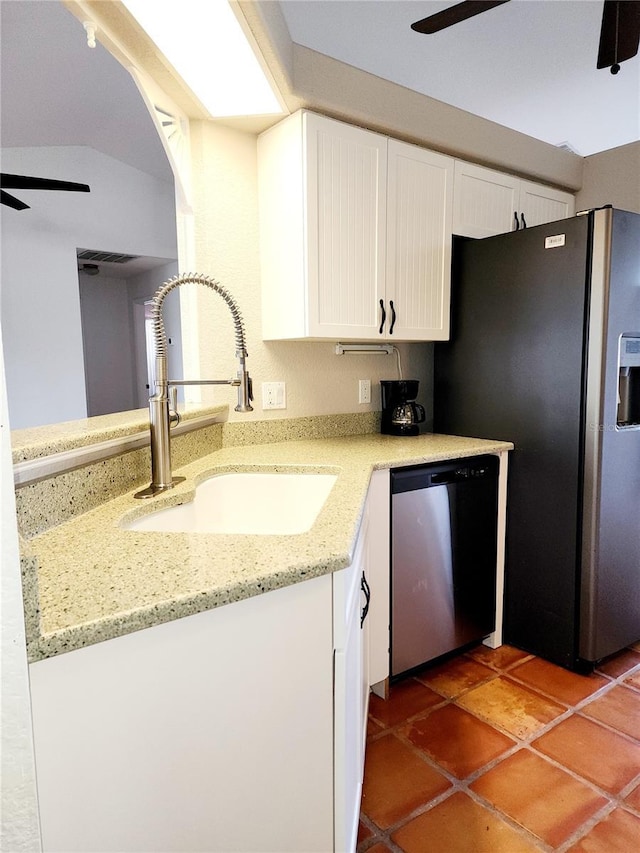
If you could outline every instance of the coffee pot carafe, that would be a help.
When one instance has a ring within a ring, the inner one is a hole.
[[[382,400],[382,409],[381,430],[383,434],[410,436],[419,434],[419,423],[425,422],[425,411],[422,405],[415,402],[418,392],[419,380],[385,380],[381,382]]]

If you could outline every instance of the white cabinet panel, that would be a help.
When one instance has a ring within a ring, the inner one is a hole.
[[[391,315],[388,319],[388,338],[397,337],[402,340],[446,340],[449,336],[449,310],[453,185],[453,162],[451,158],[393,140],[388,141],[388,211],[386,304]],[[392,327],[394,312],[397,319]]]

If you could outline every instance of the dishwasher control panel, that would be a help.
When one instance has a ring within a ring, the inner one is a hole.
[[[395,469],[391,471],[392,492],[400,492],[440,485],[479,479],[495,476],[497,471],[497,456],[482,456],[468,459],[451,461],[443,463],[431,463]]]

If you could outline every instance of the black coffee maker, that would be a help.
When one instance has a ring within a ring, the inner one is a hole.
[[[381,380],[382,406],[381,433],[400,436],[414,436],[419,434],[418,424],[425,421],[425,411],[423,407],[415,402],[418,392],[419,380]]]

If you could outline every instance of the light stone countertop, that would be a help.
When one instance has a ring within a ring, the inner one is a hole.
[[[174,472],[187,480],[163,495],[148,501],[137,501],[130,492],[23,542],[23,579],[29,660],[35,661],[249,597],[344,568],[351,561],[372,470],[506,451],[514,446],[507,442],[428,434],[410,438],[371,434],[223,448]],[[190,499],[197,483],[218,472],[260,469],[286,471],[313,469],[339,474],[336,483],[310,532],[296,535],[233,535],[142,532],[122,529],[121,522]]]

